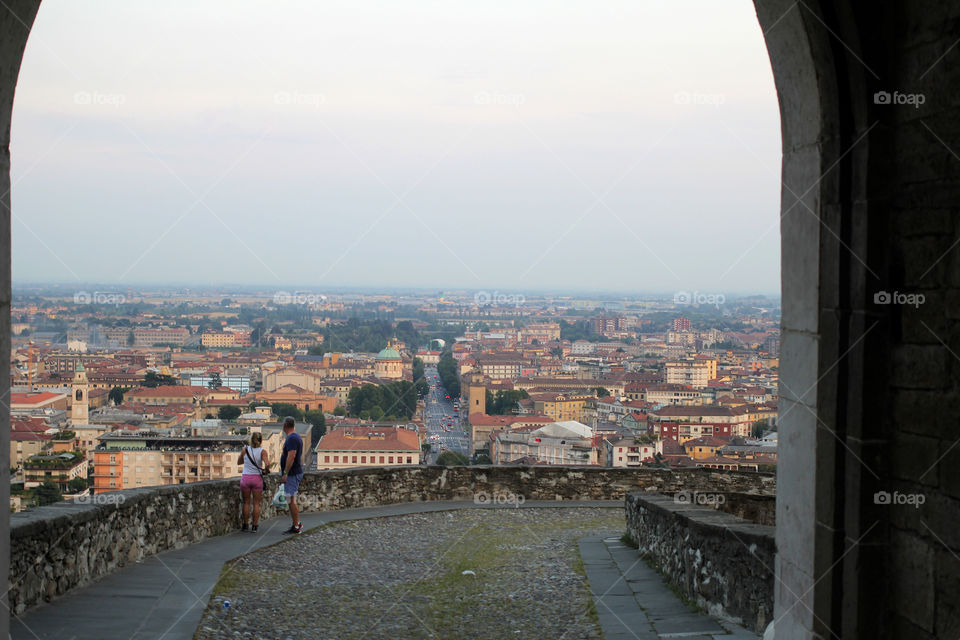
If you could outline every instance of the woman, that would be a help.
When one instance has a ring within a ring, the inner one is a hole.
[[[268,453],[262,448],[262,433],[254,432],[251,436],[249,446],[245,446],[239,455],[238,463],[243,465],[241,480],[241,491],[243,499],[242,514],[243,518],[242,531],[247,531],[250,514],[251,494],[253,499],[253,514],[251,531],[257,533],[261,509],[262,494],[264,490],[263,475],[269,467]]]

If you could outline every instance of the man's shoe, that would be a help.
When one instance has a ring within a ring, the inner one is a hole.
[[[302,530],[302,523],[298,523],[297,525],[291,526],[288,530],[284,531],[284,534],[299,534]]]
[[[248,523],[244,522],[242,525],[241,531],[245,532],[248,531]]]
[[[251,526],[251,532],[255,532],[254,533],[258,532],[259,528],[259,525],[255,524]]]

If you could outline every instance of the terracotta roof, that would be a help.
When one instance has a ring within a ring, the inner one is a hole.
[[[11,431],[10,438],[13,442],[36,441],[44,441],[52,439],[52,435],[31,431]]]
[[[36,393],[10,393],[10,405],[18,404],[22,405],[33,404],[41,404],[62,397],[66,397],[65,394],[50,392],[40,392]]]
[[[721,447],[729,445],[731,438],[727,437],[707,436],[703,436],[698,438],[686,441],[683,445],[685,449],[686,449],[692,446],[702,446]]]
[[[419,436],[414,431],[396,428],[371,426],[373,427],[356,427],[333,430],[323,436],[317,446],[316,451],[341,451],[345,450],[368,451],[420,451]],[[373,433],[381,433],[385,436],[367,436]]]

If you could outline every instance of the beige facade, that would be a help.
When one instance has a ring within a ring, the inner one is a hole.
[[[651,387],[646,390],[645,396],[645,400],[652,404],[659,405],[699,406],[703,404],[703,400],[701,392],[697,390],[687,388],[679,385],[673,386],[663,386]]]
[[[362,466],[391,466],[420,464],[422,455],[420,437],[416,431],[395,427],[370,426],[372,427],[355,427],[332,430],[320,439],[316,449],[318,469],[338,469]]]
[[[182,484],[206,480],[239,477],[243,466],[238,463],[238,456],[247,441],[247,436],[224,436],[168,438],[126,436],[101,438],[101,446],[94,453],[94,493],[131,488]],[[277,461],[282,450],[283,434],[277,429],[263,431],[264,447],[275,471]]]
[[[282,387],[290,385],[298,387],[315,394],[319,393],[320,387],[321,377],[317,374],[294,367],[284,367],[263,375],[263,390],[267,392],[272,392]]]
[[[232,347],[236,344],[234,332],[204,332],[201,337],[201,344],[205,347],[219,348],[228,347]]]

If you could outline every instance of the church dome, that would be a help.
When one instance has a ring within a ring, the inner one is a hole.
[[[401,355],[396,350],[391,347],[387,347],[379,352],[376,357],[376,360],[380,361],[389,360],[402,360]]]

